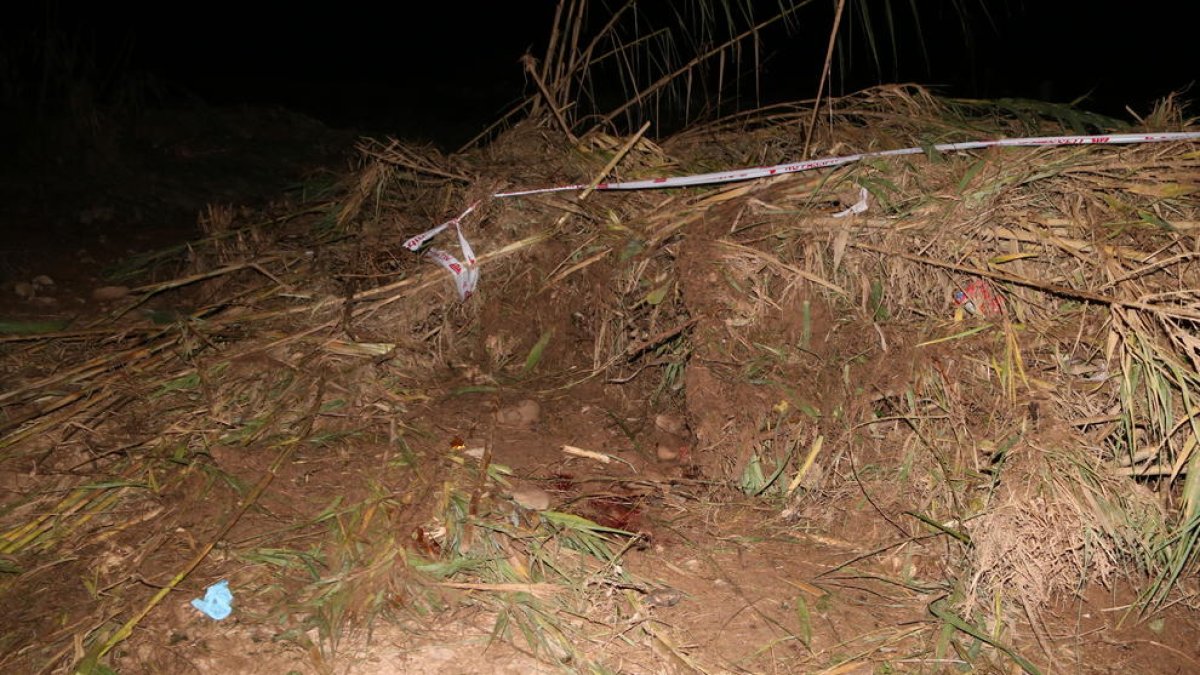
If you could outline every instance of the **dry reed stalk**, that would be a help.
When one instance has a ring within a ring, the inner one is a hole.
[[[50,342],[69,341],[78,339],[102,337],[113,337],[114,331],[110,326],[101,328],[90,328],[70,331],[9,335],[0,335],[0,344],[8,343],[50,341]],[[137,335],[145,333],[161,332],[163,329],[159,326],[127,326],[120,331],[124,335]]]
[[[289,286],[282,282],[274,275],[268,272],[261,266],[265,263],[288,259],[278,255],[269,255],[252,261],[228,265],[212,270],[167,281],[134,288],[130,292],[141,296],[136,302],[121,309],[114,318],[118,318],[146,301],[155,295],[165,291],[183,287],[205,280],[233,273],[245,269],[253,269],[285,289]],[[302,258],[297,255],[293,260]]]
[[[639,129],[636,133],[631,136],[612,158],[593,178],[593,179],[579,196],[578,200],[582,201],[595,191],[596,188],[609,174],[628,154],[637,143],[644,135],[649,128],[651,123],[647,120]]]
[[[474,179],[470,176],[443,166],[446,162],[432,148],[425,148],[419,153],[408,147],[399,140],[390,137],[383,141],[367,138],[360,141],[356,146],[359,153],[393,167],[402,167],[408,169],[417,175],[428,175],[440,180],[448,180],[464,183],[471,183]],[[368,193],[375,191],[379,181],[376,177],[365,184],[372,186]]]
[[[805,159],[810,158],[811,143],[815,130],[821,102],[827,80],[831,71],[832,59],[845,6],[845,0],[838,0],[828,42],[827,50],[810,118],[806,127],[804,143],[801,157]]]
[[[782,10],[771,18],[758,23],[726,41],[703,52],[675,70],[662,76],[657,80],[637,92],[624,103],[602,116],[584,136],[600,130],[609,125],[618,117],[637,104],[646,97],[657,92],[701,64],[716,56],[721,55],[748,38],[757,36],[764,29],[786,19],[799,10],[799,5]]]
[[[61,373],[45,377],[28,384],[0,394],[0,403],[12,400],[19,400],[31,393],[62,384],[78,384],[95,376],[117,368],[133,366],[158,354],[172,345],[175,341],[171,341],[167,344],[160,344],[154,347],[140,346],[96,357],[79,366],[68,369]],[[168,333],[164,329],[159,335]]]
[[[796,276],[811,282],[844,297],[849,297],[849,293],[844,289],[815,274],[809,272],[794,265],[789,264],[770,254],[756,249],[731,242],[721,241],[722,246],[728,249],[736,255],[745,256],[756,259],[771,265],[782,271]]]
[[[1196,321],[1200,321],[1200,309],[1193,310],[1177,307],[1170,307],[1133,300],[1126,300],[1086,290],[1067,287],[985,269],[971,267],[879,247],[864,243],[852,242],[849,246],[885,255],[892,256],[931,266],[979,277],[1002,281],[1042,291],[1054,295],[1082,300],[1112,307],[1121,307],[1140,310],[1161,316]]]
[[[542,79],[537,75],[534,60],[528,53],[522,60],[526,71],[534,81],[545,100],[552,114],[560,129],[572,144],[577,143],[579,139],[572,133],[571,128],[563,115],[562,109],[558,104]]]

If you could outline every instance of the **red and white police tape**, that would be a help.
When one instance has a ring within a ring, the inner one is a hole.
[[[479,205],[477,201],[458,216],[436,227],[412,237],[403,243],[403,247],[415,253],[436,236],[451,226],[455,228],[463,258],[461,262],[453,255],[441,249],[429,249],[426,256],[444,268],[452,275],[460,300],[465,301],[474,291],[478,283],[479,273],[477,260],[469,243],[462,231],[461,221]]]
[[[867,158],[921,154],[929,151],[950,152],[995,147],[1051,146],[1101,144],[1132,144],[1190,140],[1200,140],[1200,132],[1165,132],[1157,133],[1035,137],[937,144],[931,146],[869,152],[800,162],[693,175],[599,184],[594,189],[598,191],[613,190],[635,190],[706,185],[740,181],[845,165]],[[494,197],[501,198],[586,189],[586,184],[573,185],[495,193]]]
[[[1200,140],[1200,132],[1162,132],[1148,133],[1031,137],[937,144],[929,146],[869,152],[807,161],[700,174],[598,184],[594,189],[600,191],[637,190],[709,185],[757,179],[849,164],[868,158],[921,154],[932,151],[951,152],[997,147],[1136,144]],[[461,299],[465,300],[475,291],[479,274],[476,259],[462,231],[461,221],[479,205],[477,201],[457,217],[439,226],[410,238],[404,243],[404,247],[415,252],[440,233],[452,226],[456,229],[465,261],[460,263],[454,256],[440,249],[432,249],[427,253],[431,259],[448,270],[453,277]],[[569,185],[494,193],[493,198],[506,198],[587,189],[587,184]],[[838,217],[866,211],[865,194],[863,199]]]

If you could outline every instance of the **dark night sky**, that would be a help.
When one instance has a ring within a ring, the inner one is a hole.
[[[296,109],[335,125],[437,137],[436,127],[479,128],[495,117],[505,104],[520,97],[526,84],[518,60],[527,49],[540,56],[553,12],[554,0],[472,2],[296,3],[215,0],[204,3],[35,3],[0,33],[5,40],[48,23],[93,38],[102,61],[130,47],[129,69],[152,74],[214,103],[276,104]],[[947,94],[983,97],[1018,96],[1067,101],[1091,92],[1083,107],[1124,117],[1125,104],[1145,113],[1151,100],[1197,79],[1196,2],[1113,3],[1045,0],[991,1],[985,14],[976,0],[961,0],[971,10],[969,46],[950,0],[923,0],[914,4],[928,8],[922,23],[930,63],[921,55],[905,1],[892,0],[900,15],[897,60],[886,50],[882,73],[871,62],[862,33],[850,33],[854,62],[835,73],[835,94],[886,81],[914,81],[942,86]],[[833,0],[819,0],[800,14],[803,23],[791,36],[768,34],[765,75],[770,99],[812,97],[832,11]],[[876,33],[888,33],[881,21]]]

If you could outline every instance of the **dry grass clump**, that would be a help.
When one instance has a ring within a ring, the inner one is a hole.
[[[1122,478],[1078,446],[1079,439],[1061,435],[1057,447],[1044,445],[1047,439],[1030,440],[1007,451],[998,486],[987,510],[964,526],[971,539],[970,557],[973,574],[968,583],[964,606],[1016,604],[1035,617],[1053,601],[1072,596],[1094,582],[1109,586],[1119,578],[1136,577],[1161,565],[1160,546],[1166,533],[1166,516],[1159,501],[1149,491]]]

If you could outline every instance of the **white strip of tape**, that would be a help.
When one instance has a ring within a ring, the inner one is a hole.
[[[429,241],[446,229],[452,226],[457,228],[465,217],[474,211],[480,202],[477,201],[468,207],[466,210],[456,217],[438,226],[414,236],[410,238],[403,243],[403,247],[413,252],[417,252],[421,248]]]
[[[867,158],[922,154],[930,149],[940,152],[950,152],[995,147],[1051,146],[1105,144],[1132,144],[1195,140],[1200,140],[1200,132],[1165,132],[1159,133],[1031,137],[938,144],[932,146],[860,153],[851,155],[769,166],[673,177],[598,184],[595,189],[603,191],[652,189],[716,184],[740,181],[845,165]],[[501,198],[586,189],[585,184],[495,193],[494,197]]]
[[[673,177],[599,184],[594,189],[604,191],[653,189],[717,184],[748,180],[845,165],[867,158],[921,154],[928,151],[951,152],[996,147],[1011,147],[1151,143],[1177,141],[1200,140],[1200,132],[1164,132],[1160,133],[1032,137],[937,144],[932,146],[860,153],[851,155],[769,166]],[[479,205],[477,201],[455,218],[406,240],[402,246],[416,253],[440,233],[451,227],[456,230],[464,261],[441,249],[430,249],[427,254],[429,258],[449,271],[454,280],[460,299],[465,300],[473,294],[478,284],[479,272],[475,255],[461,228],[461,221]],[[494,198],[514,197],[586,189],[586,184],[562,186],[495,193]],[[867,210],[867,191],[862,189],[858,203],[835,215],[840,218]]]

